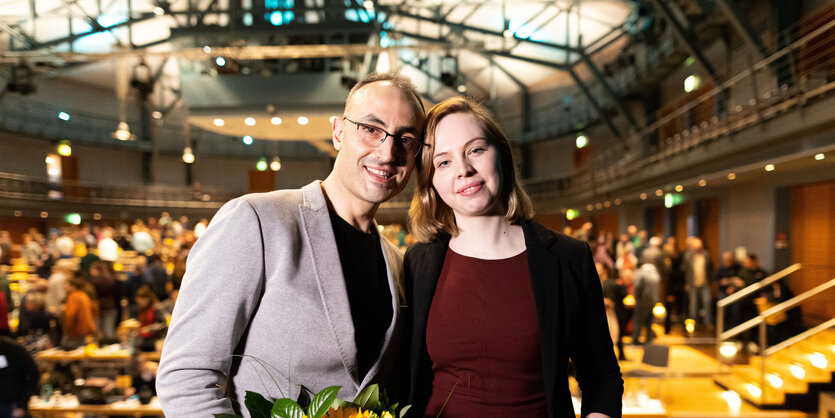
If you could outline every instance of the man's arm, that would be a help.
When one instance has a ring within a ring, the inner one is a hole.
[[[239,198],[224,205],[215,216],[209,229],[196,243],[187,260],[187,269],[164,344],[157,381],[157,392],[166,416],[186,417],[191,416],[208,417],[215,413],[233,413],[231,401],[225,397],[223,386],[227,383],[233,352],[257,305],[263,285],[263,242],[258,215],[246,200]]]

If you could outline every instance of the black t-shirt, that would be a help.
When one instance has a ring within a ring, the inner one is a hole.
[[[334,211],[330,210],[330,215],[346,285],[355,332],[355,340],[357,348],[358,377],[361,381],[378,357],[387,330],[391,322],[393,312],[385,259],[382,250],[379,236],[374,229],[371,234],[363,233],[338,216]]]

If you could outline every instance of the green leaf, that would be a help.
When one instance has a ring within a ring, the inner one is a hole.
[[[341,407],[344,408],[351,406],[351,403],[341,399],[337,398],[331,403],[330,407],[337,409]]]
[[[300,384],[300,391],[299,395],[297,399],[297,403],[304,409],[308,408],[309,404],[310,404],[311,400],[312,391],[305,386]]]
[[[341,387],[339,386],[331,386],[322,390],[314,396],[308,408],[308,414],[309,418],[319,418],[327,413],[328,409],[337,397],[338,392]]]
[[[224,413],[220,413],[222,414],[213,414],[214,418],[243,418],[243,417],[239,415]]]
[[[399,418],[402,418],[406,416],[406,414],[411,407],[411,405],[407,405],[400,410],[399,414]]]
[[[276,400],[272,407],[271,414],[272,412],[271,418],[301,418],[305,415],[303,409],[299,405],[299,404],[292,400],[287,398],[283,398]]]
[[[356,397],[353,403],[364,409],[370,409],[374,410],[378,409],[379,401],[379,386],[376,384],[372,384],[367,387],[360,392]]]
[[[250,391],[246,391],[245,400],[245,405],[253,418],[270,418],[270,411],[272,406],[272,402],[266,399],[258,393]]]

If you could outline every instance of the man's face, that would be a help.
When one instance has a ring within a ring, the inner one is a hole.
[[[341,119],[336,119],[332,125],[334,146],[339,152],[334,165],[333,173],[338,182],[350,196],[362,202],[376,205],[390,199],[404,188],[415,165],[415,156],[397,152],[394,146],[394,138],[388,136],[384,142],[376,147],[364,144],[360,139],[357,125]],[[401,90],[388,81],[379,81],[367,85],[357,90],[346,105],[345,117],[353,121],[380,128],[394,135],[409,133],[420,138],[424,115],[417,114]]]

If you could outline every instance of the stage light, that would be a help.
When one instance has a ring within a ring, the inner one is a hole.
[[[692,334],[695,330],[695,320],[693,319],[687,318],[689,319],[685,319],[685,329],[687,333]]]
[[[57,146],[57,151],[59,155],[67,157],[71,156],[72,152],[72,149],[70,145],[70,141],[68,140],[62,140],[61,142],[60,140],[58,147]]]
[[[666,313],[666,310],[663,304],[659,303],[656,303],[653,308],[652,312],[655,318],[661,319],[665,317]]]
[[[790,366],[790,370],[793,376],[794,376],[799,379],[801,379],[805,377],[806,373],[804,368],[803,367],[796,364],[794,364]]]
[[[195,161],[195,157],[194,155],[191,147],[185,147],[183,152],[182,159],[185,163],[190,164],[194,162]]]
[[[730,359],[736,356],[737,352],[737,348],[734,342],[727,341],[722,343],[719,350],[720,354],[726,359]]]
[[[826,357],[823,353],[816,352],[808,356],[813,366],[822,369],[826,369],[828,362]]]
[[[576,141],[575,142],[576,148],[581,149],[588,145],[588,138],[583,132],[579,132],[576,137]]]
[[[771,373],[767,375],[768,383],[772,386],[779,389],[783,386],[783,380],[777,375],[773,373]]]

